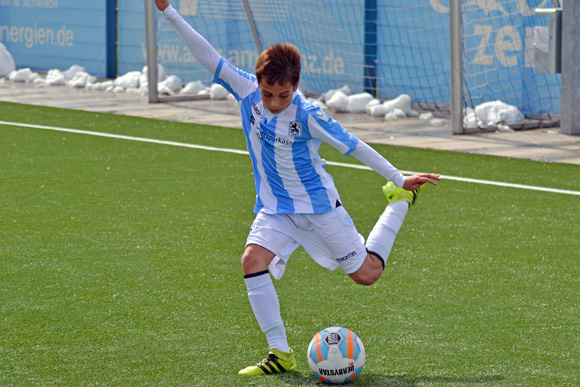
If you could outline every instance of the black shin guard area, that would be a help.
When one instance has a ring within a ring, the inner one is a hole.
[[[264,270],[264,271],[254,273],[246,275],[244,275],[244,279],[255,277],[266,274],[270,273],[269,272],[268,270]],[[384,267],[384,262],[383,265]]]

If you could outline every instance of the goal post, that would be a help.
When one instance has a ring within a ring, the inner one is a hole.
[[[451,119],[450,121],[452,134],[461,134],[465,133],[463,122],[464,101],[463,94],[463,45],[462,0],[450,0],[450,55],[451,71],[450,75],[451,93],[450,109]]]
[[[158,37],[157,31],[158,15],[157,9],[154,4],[153,0],[144,0],[145,12],[146,40],[147,65],[148,99],[148,103],[169,102],[181,101],[204,100],[209,99],[209,95],[171,95],[167,96],[159,94],[158,85],[160,81],[159,74]]]
[[[157,31],[155,18],[154,14],[155,10],[154,2],[150,0],[144,0],[145,11],[146,31],[146,42],[147,64],[148,94],[148,101],[151,103],[159,102],[159,95],[157,87],[158,79],[158,65],[157,46],[156,42],[157,36]]]

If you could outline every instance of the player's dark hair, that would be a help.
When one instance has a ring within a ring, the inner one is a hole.
[[[276,43],[261,53],[256,62],[255,70],[257,79],[259,83],[263,80],[266,80],[268,84],[273,85],[277,83],[281,85],[289,83],[296,87],[300,79],[301,63],[301,55],[299,51],[294,45],[287,43]]]

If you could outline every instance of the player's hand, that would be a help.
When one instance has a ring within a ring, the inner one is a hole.
[[[164,11],[170,4],[169,0],[155,0],[155,3],[157,7],[160,11]]]
[[[418,174],[410,176],[405,178],[405,182],[402,188],[408,191],[412,191],[418,188],[423,184],[428,183],[433,185],[437,185],[436,181],[440,181],[441,179],[439,174]]]

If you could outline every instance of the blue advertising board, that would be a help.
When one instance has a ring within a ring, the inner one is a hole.
[[[119,26],[118,32],[119,64],[119,74],[124,74],[130,71],[141,71],[147,62],[146,55],[146,38],[144,0],[124,0],[119,2],[118,26]]]
[[[393,98],[405,92],[416,102],[446,105],[450,102],[449,0],[408,0],[403,3],[381,0],[334,0],[332,4],[298,0],[293,2],[270,2],[254,8],[254,18],[263,48],[275,42],[296,43],[303,56],[301,85],[307,89],[322,92],[348,85],[353,93],[369,91],[381,98]],[[18,68],[29,67],[40,72],[55,68],[63,70],[74,64],[81,65],[94,75],[110,77],[141,69],[147,64],[144,0],[104,0],[96,2],[68,0],[0,0],[0,40],[12,54]],[[516,106],[526,114],[559,113],[560,75],[534,73],[533,63],[533,28],[547,23],[547,19],[534,14],[533,8],[551,6],[548,0],[466,0],[464,4],[465,87],[468,99],[474,105],[497,99]],[[258,51],[241,0],[173,0],[172,4],[232,64],[253,73]],[[158,56],[168,72],[183,71],[182,81],[209,81],[210,77],[160,16],[157,20],[159,45]],[[111,14],[111,4],[119,9]]]
[[[64,70],[74,64],[85,67],[87,71],[95,75],[104,76],[106,69],[105,59],[106,55],[105,3],[101,1],[47,0],[0,0],[0,43],[4,44],[13,57],[18,68],[28,67],[36,71],[44,71],[55,68]]]

